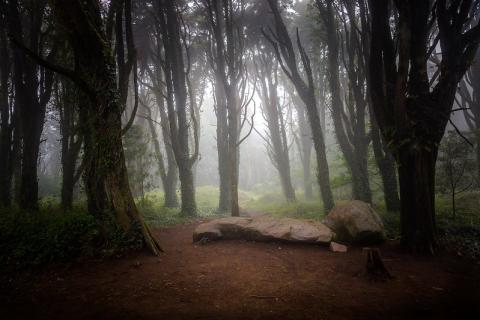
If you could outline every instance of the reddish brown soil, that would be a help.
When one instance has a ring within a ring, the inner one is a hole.
[[[362,274],[365,258],[361,248],[352,249],[346,254],[328,252],[328,248],[308,245],[294,245],[237,241],[225,241],[200,245],[192,244],[191,238],[194,225],[190,224],[155,231],[165,251],[161,257],[154,257],[145,252],[137,253],[115,260],[83,262],[67,268],[58,268],[26,278],[12,280],[9,292],[0,293],[0,318],[5,319],[383,319],[480,319],[480,267],[447,255],[431,258],[422,258],[401,254],[394,243],[386,244],[381,248],[385,263],[396,279],[385,282],[373,282]]]

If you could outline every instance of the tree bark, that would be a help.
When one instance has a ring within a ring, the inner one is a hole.
[[[79,91],[70,83],[65,79],[58,79],[55,90],[55,98],[60,117],[61,151],[62,176],[61,197],[61,205],[64,211],[72,210],[74,188],[76,183],[80,178],[82,167],[77,173],[77,164],[81,147],[83,143],[83,139],[79,129],[79,104],[82,99]]]
[[[407,147],[399,150],[398,156],[401,204],[401,244],[412,252],[423,253],[434,253],[436,248],[437,238],[435,219],[435,198],[434,194],[435,186],[435,166],[437,154],[437,150],[417,150]]]
[[[13,152],[12,148],[13,130],[13,116],[10,111],[9,90],[9,80],[11,77],[10,55],[7,43],[7,25],[4,16],[3,8],[4,7],[0,7],[0,13],[3,17],[0,17],[0,115],[1,119],[0,128],[0,207],[9,207],[12,203],[11,199],[12,179],[12,160]]]
[[[228,137],[227,106],[226,97],[223,82],[222,84],[221,75],[216,74],[214,88],[215,86],[215,98],[216,110],[217,126],[216,130],[217,142],[218,164],[219,178],[219,203],[218,208],[219,212],[229,212],[231,207],[231,188],[229,171],[230,173],[230,163],[228,157],[229,153],[228,146]]]
[[[382,182],[385,204],[386,208],[388,212],[400,212],[400,201],[398,191],[397,171],[394,158],[390,150],[386,147],[373,114],[371,110],[370,117],[372,144],[373,152],[378,167]]]

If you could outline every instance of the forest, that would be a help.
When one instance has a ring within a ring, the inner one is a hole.
[[[0,319],[480,319],[480,30],[480,0],[0,0]]]

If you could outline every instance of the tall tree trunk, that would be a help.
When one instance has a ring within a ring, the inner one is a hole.
[[[0,207],[9,207],[11,203],[12,173],[12,142],[13,126],[12,122],[13,118],[10,111],[9,94],[9,80],[11,75],[10,64],[10,55],[7,45],[6,26],[6,22],[3,17],[0,17],[0,115],[1,119],[0,128]],[[0,15],[4,16],[3,8],[0,6]]]
[[[268,41],[272,43],[277,59],[285,73],[294,85],[299,95],[306,107],[316,154],[318,173],[317,177],[321,192],[325,212],[329,212],[333,208],[334,204],[333,196],[330,185],[328,164],[326,156],[326,149],[315,97],[315,88],[310,61],[301,43],[299,35],[297,32],[297,44],[300,54],[301,60],[306,74],[307,84],[302,78],[299,72],[295,53],[292,42],[282,18],[279,10],[277,0],[268,0],[268,2],[273,14],[275,22],[275,40],[264,33]]]
[[[193,173],[191,168],[198,157],[198,137],[195,137],[195,143],[193,155],[190,155],[189,148],[189,125],[187,117],[187,81],[185,71],[185,63],[183,59],[183,47],[181,41],[180,18],[175,4],[169,1],[161,1],[159,17],[163,34],[163,43],[165,54],[165,69],[167,89],[167,104],[171,143],[179,171],[181,195],[181,211],[184,216],[195,216],[197,213]],[[194,127],[198,125],[195,115],[191,109],[192,122]]]
[[[281,109],[277,91],[278,81],[277,66],[272,63],[274,57],[272,53],[268,54],[263,53],[260,57],[258,63],[255,63],[255,67],[259,84],[258,86],[262,102],[262,112],[266,121],[269,134],[267,139],[265,136],[264,139],[267,143],[267,151],[272,162],[276,168],[280,178],[282,190],[285,198],[288,202],[296,201],[295,191],[292,184],[290,170],[289,148],[286,133],[284,114]]]
[[[101,16],[100,4],[93,0],[86,1],[54,0],[52,4],[55,15],[62,27],[67,31],[68,39],[78,63],[78,70],[71,78],[86,92],[91,101],[82,112],[87,121],[84,129],[85,185],[88,202],[89,212],[95,215],[99,221],[107,221],[114,220],[123,230],[126,234],[136,237],[141,231],[145,243],[155,255],[161,250],[139,213],[130,190],[125,162],[122,139],[121,114],[123,110],[116,82],[115,63],[109,43],[105,35],[103,22]]]
[[[437,154],[437,149],[429,150],[406,147],[399,150],[398,156],[401,204],[401,233],[402,245],[414,252],[434,252],[437,241],[435,218],[435,199],[434,195],[435,177],[435,166]]]
[[[330,187],[328,163],[326,156],[326,149],[320,121],[315,103],[315,98],[312,93],[311,97],[307,95],[304,101],[307,108],[307,112],[312,134],[315,153],[316,153],[317,169],[317,177],[321,192],[325,212],[329,212],[334,206],[333,194]]]
[[[386,147],[373,114],[373,109],[370,114],[372,145],[375,159],[378,167],[382,182],[385,204],[386,208],[388,212],[400,212],[400,201],[398,193],[398,188],[397,175],[394,157]]]
[[[369,183],[367,159],[368,146],[368,142],[365,131],[365,108],[366,104],[362,99],[361,94],[355,94],[355,102],[351,101],[354,107],[349,108],[349,117],[352,123],[346,123],[344,105],[341,96],[341,91],[339,71],[339,47],[335,17],[333,9],[333,0],[327,0],[325,5],[321,2],[317,0],[317,5],[319,9],[326,29],[328,48],[328,70],[329,84],[332,102],[332,118],[338,143],[347,163],[352,179],[352,195],[354,199],[358,199],[369,203],[373,202]],[[353,70],[355,68],[354,61],[355,55],[352,48],[346,48],[351,50],[349,53],[350,64],[347,68],[349,73],[353,73],[349,80],[354,82],[359,75]],[[357,84],[351,83],[352,91],[358,90],[358,88],[352,88]],[[350,139],[347,130],[351,130]],[[347,127],[352,124],[352,128]]]
[[[65,79],[58,79],[55,88],[55,98],[60,118],[61,150],[62,179],[61,192],[61,205],[64,210],[67,211],[72,209],[74,188],[76,183],[79,179],[81,174],[81,167],[77,173],[77,163],[83,140],[82,136],[79,131],[79,118],[78,114],[81,102],[85,104],[79,91],[70,83]]]
[[[227,117],[228,121],[228,141],[229,163],[230,176],[231,208],[232,216],[240,216],[240,211],[238,195],[239,169],[239,121],[240,121],[238,112],[239,100],[236,91],[236,85],[234,86],[229,86],[227,93],[227,109],[228,113]]]
[[[14,82],[16,98],[18,105],[22,143],[22,152],[19,205],[22,209],[31,210],[38,210],[38,188],[37,165],[39,154],[40,142],[47,103],[50,99],[53,81],[53,72],[37,65],[27,57],[23,46],[27,47],[37,55],[42,56],[43,52],[40,52],[45,37],[41,36],[41,28],[45,10],[45,2],[34,3],[29,9],[32,15],[30,19],[24,21],[20,14],[18,1],[11,0],[8,7],[8,29],[15,42],[13,53],[14,75]],[[50,61],[55,53],[53,48],[46,59]],[[28,45],[23,44],[28,40]],[[26,25],[22,25],[25,21]]]
[[[311,131],[305,117],[305,107],[303,103],[294,92],[289,92],[293,99],[293,103],[296,109],[298,118],[298,124],[300,137],[296,138],[296,143],[299,150],[300,158],[302,163],[302,167],[304,190],[305,200],[313,200],[313,192],[311,176],[311,161],[312,139]],[[322,129],[324,128],[322,123]]]
[[[219,201],[218,208],[219,212],[229,212],[231,208],[231,196],[230,173],[230,166],[228,144],[228,136],[227,105],[225,91],[223,83],[220,75],[216,75],[216,80],[214,85],[215,89],[216,114],[217,122],[216,136],[217,140],[218,165],[219,177]]]
[[[154,138],[155,148],[161,176],[165,199],[164,206],[168,208],[178,208],[179,204],[178,198],[176,193],[178,180],[178,167],[176,162],[171,140],[171,136],[169,127],[168,116],[166,110],[162,87],[163,87],[161,79],[161,71],[157,69],[156,76],[157,89],[154,91],[160,117],[160,122],[165,149],[166,159],[166,166],[162,155],[160,149],[158,138],[152,120],[149,119],[150,130]]]

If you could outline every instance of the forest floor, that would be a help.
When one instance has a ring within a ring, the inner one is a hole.
[[[402,254],[396,242],[389,242],[380,247],[387,267],[395,278],[385,282],[375,282],[364,276],[365,258],[361,248],[351,248],[348,253],[333,253],[323,246],[237,241],[222,241],[199,245],[192,244],[192,232],[197,224],[192,223],[154,230],[165,252],[157,258],[146,252],[131,253],[121,258],[79,262],[66,267],[51,267],[47,270],[21,275],[0,287],[0,318],[5,319],[411,319],[480,319],[480,267],[445,253],[433,258],[423,258]]]

